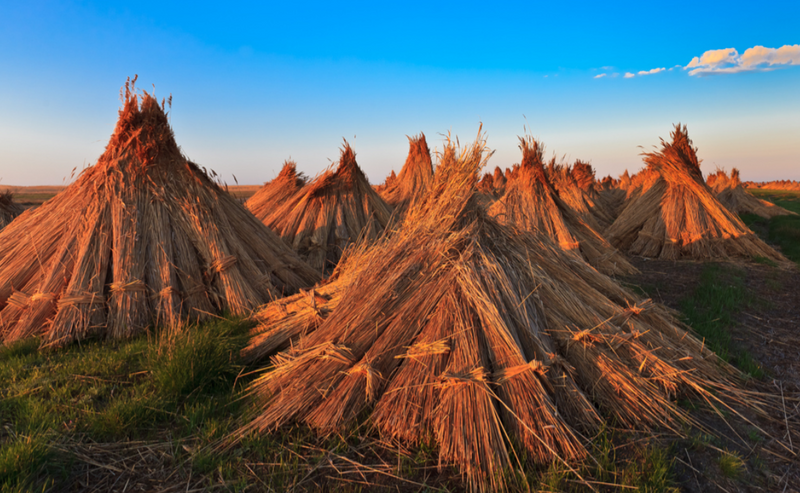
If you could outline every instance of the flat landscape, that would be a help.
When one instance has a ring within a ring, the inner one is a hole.
[[[128,341],[85,341],[57,351],[40,351],[37,337],[0,347],[0,481],[4,491],[461,491],[465,486],[456,468],[440,467],[434,444],[409,450],[399,442],[383,443],[364,419],[344,432],[321,438],[303,425],[277,428],[273,433],[236,435],[255,410],[248,407],[247,390],[260,371],[240,358],[254,321],[229,315],[181,331],[157,330]],[[770,418],[743,410],[746,422],[710,412],[702,402],[687,399],[679,404],[695,418],[694,425],[686,424],[679,439],[611,425],[586,438],[592,456],[577,467],[555,464],[538,468],[527,463],[504,479],[510,491],[793,491],[800,486],[800,471],[796,468],[800,421],[800,334],[800,272],[763,258],[744,263],[651,260],[636,256],[631,260],[641,273],[619,278],[626,286],[680,312],[680,316],[712,350],[746,374],[746,390],[780,395],[785,409]],[[800,263],[800,220],[796,215],[766,219],[746,215],[743,220],[767,242],[776,246],[795,263]],[[800,214],[800,192],[757,190],[753,194]],[[59,191],[56,187],[15,188],[19,201],[35,203]],[[257,187],[228,187],[237,198],[249,197]]]

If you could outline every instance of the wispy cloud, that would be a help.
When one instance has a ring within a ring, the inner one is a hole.
[[[626,72],[624,75],[624,78],[632,78],[636,75],[630,72]]]
[[[638,72],[637,75],[641,76],[655,74],[666,70],[666,69],[662,67],[663,68],[655,68],[648,71],[644,71],[644,70]]]
[[[607,76],[607,74],[606,73],[602,73],[592,77],[596,79],[602,78]]]
[[[746,50],[741,56],[735,48],[730,48],[706,51],[699,57],[694,57],[684,69],[689,70],[689,75],[693,76],[754,71],[767,71],[794,65],[800,65],[800,45],[785,45],[779,48],[769,48],[762,46],[755,46]]]

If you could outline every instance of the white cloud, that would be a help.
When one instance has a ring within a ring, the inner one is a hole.
[[[690,69],[689,76],[700,76],[712,74],[745,72],[746,71],[765,71],[795,65],[800,65],[800,45],[785,45],[779,48],[769,48],[762,46],[757,46],[747,49],[741,56],[735,48],[730,48],[706,51],[701,57],[694,57],[684,69]]]
[[[639,70],[638,75],[646,75],[655,74],[663,71],[667,69],[663,68],[655,68],[648,71],[640,71]]]
[[[602,73],[592,77],[596,79],[602,78],[607,76],[607,74],[606,73]]]
[[[636,75],[630,72],[626,72],[624,76],[624,78],[632,78]]]

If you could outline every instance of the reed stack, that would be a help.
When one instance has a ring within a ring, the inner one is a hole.
[[[667,259],[689,258],[700,259],[740,257],[749,259],[758,256],[784,262],[784,257],[757,237],[739,218],[720,203],[703,179],[698,158],[685,126],[677,124],[671,134],[672,142],[662,141],[661,150],[645,154],[647,178],[643,183],[641,190],[628,200],[623,211],[605,233],[611,243],[631,255]]]
[[[124,101],[114,133],[97,163],[83,171],[75,182],[41,206],[20,216],[0,232],[0,340],[7,343],[36,334],[48,345],[61,345],[93,335],[109,338],[128,338],[154,325],[174,326],[225,311],[241,315],[268,301],[314,284],[320,278],[294,252],[197,166],[182,155],[169,124],[164,104],[145,92],[138,96],[134,89],[135,79],[125,84]]]
[[[456,464],[472,491],[503,491],[505,471],[517,469],[521,456],[537,463],[573,464],[587,456],[587,437],[611,420],[621,427],[677,435],[693,419],[676,404],[676,396],[695,396],[735,414],[733,404],[751,396],[737,388],[740,378],[737,371],[714,355],[676,319],[670,309],[640,298],[554,244],[548,236],[499,224],[478,205],[475,191],[480,169],[488,154],[481,138],[462,151],[449,142],[428,195],[413,205],[396,231],[378,240],[372,247],[349,250],[330,282],[308,292],[273,302],[259,310],[259,324],[245,353],[255,360],[272,354],[271,364],[250,388],[255,416],[238,434],[269,432],[287,423],[305,423],[322,436],[339,433],[366,417],[388,443],[394,440],[411,447],[435,441],[442,467]]]

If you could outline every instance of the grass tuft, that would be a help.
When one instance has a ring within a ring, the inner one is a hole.
[[[148,357],[149,366],[152,370],[152,378],[158,392],[163,396],[176,397],[187,399],[200,393],[227,388],[243,367],[239,360],[239,352],[246,342],[246,325],[240,321],[217,320],[208,323],[199,328],[195,326],[184,327],[178,330],[165,330],[159,334],[156,344],[150,346]]]
[[[734,479],[740,476],[745,470],[745,463],[741,456],[737,452],[725,450],[721,454],[718,460],[719,467],[724,476]]]
[[[680,308],[684,316],[684,321],[693,328],[705,341],[709,348],[724,360],[734,364],[743,372],[753,377],[760,378],[764,375],[762,368],[747,351],[734,346],[730,329],[736,325],[735,316],[749,304],[750,297],[744,283],[745,271],[729,265],[709,263],[704,265],[700,278],[700,283],[692,293],[680,302]]]

